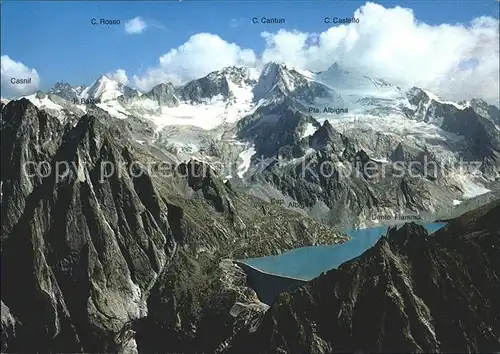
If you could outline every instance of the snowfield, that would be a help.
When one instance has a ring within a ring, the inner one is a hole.
[[[395,140],[398,140],[406,143],[410,142],[417,147],[424,148],[433,154],[437,161],[455,163],[457,159],[453,147],[464,143],[464,137],[445,131],[435,124],[431,124],[406,118],[403,113],[396,110],[392,113],[385,115],[377,115],[364,112],[359,108],[344,114],[311,114],[321,125],[327,120],[336,130],[345,135],[355,137],[361,133],[374,132],[393,136]],[[368,147],[366,152],[373,152]]]
[[[312,123],[308,123],[301,137],[302,138],[304,138],[314,134],[318,128],[315,127]]]
[[[153,121],[156,126],[160,129],[169,125],[189,125],[198,127],[207,130],[211,130],[225,123],[234,123],[251,111],[251,103],[246,100],[237,101],[233,104],[227,104],[221,97],[217,97],[209,102],[196,105],[191,105],[186,103],[182,103],[175,107],[155,107],[157,111],[145,113],[142,116]],[[150,102],[146,105],[150,107]]]
[[[243,161],[238,167],[238,173],[237,173],[240,178],[243,178],[244,175],[248,170],[250,168],[252,155],[253,156],[256,152],[254,146],[251,146],[251,147],[246,150],[245,150],[239,154],[239,158],[243,160]]]
[[[96,106],[108,112],[113,118],[124,119],[132,116],[150,120],[155,126],[155,139],[153,143],[174,149],[185,158],[192,156],[198,158],[217,158],[204,155],[211,143],[223,141],[236,148],[231,157],[238,166],[237,175],[241,178],[249,171],[256,147],[245,141],[239,141],[235,130],[237,121],[256,112],[257,108],[264,108],[255,125],[271,126],[281,117],[279,113],[262,106],[275,104],[282,96],[273,94],[277,84],[286,86],[286,91],[292,92],[306,83],[313,81],[323,84],[338,94],[340,98],[316,98],[315,103],[321,113],[307,112],[322,125],[326,120],[339,132],[354,139],[377,162],[383,164],[390,163],[389,156],[399,142],[428,152],[439,162],[452,165],[458,161],[460,148],[465,144],[463,137],[447,132],[440,128],[442,118],[431,115],[430,122],[408,119],[406,109],[418,110],[418,114],[425,114],[433,101],[452,105],[462,110],[469,105],[441,100],[438,96],[427,90],[421,90],[430,98],[416,107],[411,104],[407,96],[409,88],[392,85],[380,79],[371,78],[355,72],[348,72],[335,65],[325,72],[314,73],[296,68],[286,64],[265,65],[263,70],[249,69],[243,75],[241,69],[227,68],[208,75],[215,84],[227,82],[228,95],[211,96],[209,91],[206,98],[197,98],[195,103],[182,101],[171,106],[161,105],[155,100],[134,91],[104,75],[80,92],[79,98],[99,100]],[[470,198],[490,191],[472,177],[460,176],[454,180],[463,190],[463,198]],[[64,116],[64,108],[47,97],[40,99],[34,94],[25,97],[42,109],[48,109],[60,116]],[[305,138],[314,134],[318,128],[308,122],[301,132],[300,138]],[[337,114],[322,113],[325,107],[332,108],[348,108],[348,112]],[[74,105],[86,114],[88,105]],[[381,144],[370,138],[376,133],[381,139]],[[225,135],[226,131],[236,135],[228,139]],[[131,92],[124,100],[117,98]],[[345,107],[335,106],[343,101]],[[300,104],[302,98],[293,98]],[[418,89],[410,93],[419,93]],[[299,160],[287,161],[293,163]]]
[[[40,99],[36,97],[38,95],[34,94],[33,94],[28,96],[24,96],[24,98],[28,99],[30,101],[36,106],[40,109],[49,109],[53,110],[62,111],[63,107],[57,104],[52,101],[47,97]]]
[[[452,105],[459,109],[464,109],[468,107],[468,104],[459,104],[455,102],[451,101],[447,101],[441,100],[438,96],[431,92],[427,90],[422,90],[429,96],[430,100],[433,100],[439,103]]]
[[[119,119],[123,119],[127,118],[129,113],[116,101],[109,101],[95,105],[109,113],[111,116]]]
[[[461,183],[463,194],[463,199],[470,199],[483,194],[490,192],[490,190],[486,188],[473,179],[471,175],[459,175],[455,177]]]
[[[234,123],[243,117],[252,113],[256,106],[253,100],[252,86],[240,86],[230,82],[229,87],[231,94],[230,99],[225,99],[222,95],[214,96],[211,99],[199,104],[191,104],[183,102],[174,107],[161,106],[156,102],[150,99],[145,98],[134,102],[127,108],[128,114],[135,114],[153,121],[159,131],[166,126],[177,126],[177,125],[198,127],[207,130],[211,130],[228,123]]]

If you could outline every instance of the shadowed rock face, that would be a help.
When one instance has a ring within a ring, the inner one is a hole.
[[[227,346],[236,334],[258,319],[266,308],[247,286],[244,271],[226,259],[266,256],[302,246],[340,242],[347,238],[341,233],[288,210],[234,192],[211,171],[201,178],[191,172],[206,168],[202,163],[192,162],[178,167],[188,175],[181,178],[157,169],[158,160],[132,140],[128,125],[98,110],[81,118],[76,125],[62,123],[24,99],[2,106],[1,135],[1,180],[2,184],[1,225],[2,352],[114,352],[142,350],[146,352],[215,352]]]
[[[287,68],[286,65],[275,63],[267,63],[263,69],[258,81],[253,89],[254,101],[257,102],[262,99],[273,101],[279,101],[288,97],[292,97],[308,104],[313,104],[317,98],[330,98],[335,106],[341,106],[343,101],[340,95],[332,89],[318,82],[310,81],[294,69]]]
[[[218,96],[226,100],[234,97],[230,89],[230,84],[243,85],[247,85],[253,82],[248,76],[248,72],[245,68],[227,67],[228,68],[213,72],[202,78],[191,81],[182,87],[177,89],[178,95],[185,101],[195,103],[200,103]]]
[[[490,176],[497,177],[500,164],[500,136],[498,127],[499,121],[499,111],[497,107],[488,104],[482,100],[478,99],[471,100],[464,109],[460,109],[452,104],[438,102],[431,98],[421,89],[414,87],[408,93],[409,102],[417,108],[406,112],[409,118],[420,120],[427,122],[443,119],[439,126],[444,130],[456,134],[463,137],[468,144],[464,153],[465,160],[476,161],[482,161],[481,171]]]
[[[475,111],[482,116],[487,118],[494,122],[497,126],[500,126],[500,111],[497,107],[493,105],[489,105],[488,103],[483,100],[479,99],[471,99],[470,104]]]
[[[289,292],[306,283],[306,280],[278,275],[265,272],[248,265],[242,262],[234,262],[244,270],[247,275],[247,283],[251,288],[255,290],[260,300],[266,304],[272,304],[281,293]]]
[[[21,335],[9,351],[25,350],[29,348],[45,351],[55,350],[74,351],[115,351],[130,343],[130,323],[147,313],[145,297],[160,270],[172,255],[173,241],[162,202],[151,187],[151,181],[132,177],[126,172],[127,160],[123,157],[128,151],[119,149],[111,133],[94,117],[84,116],[73,129],[64,132],[58,125],[58,121],[38,110],[27,101],[10,103],[5,110],[2,138],[12,136],[12,145],[2,149],[2,160],[11,162],[10,166],[1,170],[5,193],[2,206],[2,299],[22,325]],[[101,176],[105,161],[112,162],[121,169],[104,180]],[[40,173],[24,170],[27,163],[43,167],[53,173]]]
[[[446,227],[429,236],[424,228],[414,224],[407,224],[398,230],[393,229],[374,246],[362,255],[319,277],[289,294],[282,294],[266,314],[256,332],[238,339],[229,352],[240,353],[300,353],[365,352],[484,352],[498,351],[500,346],[500,226],[498,219],[500,212],[499,200],[450,222]]]
[[[284,194],[290,197],[306,208],[312,208],[321,201],[329,210],[324,219],[334,225],[342,225],[346,228],[353,228],[353,223],[359,227],[358,219],[369,219],[376,215],[378,210],[390,209],[415,211],[432,209],[432,204],[439,199],[440,192],[431,195],[431,188],[415,176],[423,171],[415,171],[413,176],[398,176],[397,165],[374,163],[369,155],[362,149],[357,149],[352,139],[336,131],[327,120],[312,135],[301,140],[307,148],[293,163],[279,163],[278,157],[253,176],[253,180],[272,185]],[[398,154],[405,158],[403,166],[409,170],[411,165],[410,155],[401,147]],[[417,159],[424,161],[425,154],[418,154]],[[287,150],[282,146],[280,153]],[[289,145],[290,151],[295,145]]]
[[[146,93],[145,96],[156,101],[161,106],[165,105],[171,107],[177,105],[179,101],[175,87],[171,83],[165,84],[162,83],[152,88],[151,92]]]
[[[249,287],[245,272],[227,258],[240,259],[276,254],[298,247],[341,242],[347,238],[337,231],[287,209],[236,192],[206,164],[192,160],[167,171],[158,166],[159,160],[133,141],[129,122],[114,119],[97,107],[91,107],[78,121],[65,124],[23,99],[1,106],[1,219],[2,351],[17,352],[218,352],[248,344],[248,334],[257,328],[267,307]],[[315,280],[294,293],[282,296],[265,318],[248,347],[265,353],[269,347],[278,352],[320,352],[365,350],[421,351],[492,350],[498,345],[499,322],[498,259],[498,203],[455,221],[430,239],[415,225],[393,232],[364,255]],[[365,161],[369,156],[357,150],[325,123],[319,132],[308,139],[325,148],[311,157],[321,163],[333,151]],[[343,186],[334,179],[318,181],[341,208]],[[308,120],[298,115],[286,116],[293,123],[288,135],[294,140]],[[401,198],[415,204],[411,181],[401,181]],[[363,195],[377,204],[380,198],[360,187],[354,197]],[[282,178],[281,185],[292,190],[293,184]]]

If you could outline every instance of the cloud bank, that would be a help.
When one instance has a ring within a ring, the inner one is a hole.
[[[315,71],[324,70],[334,62],[349,70],[357,70],[365,74],[383,78],[395,84],[420,86],[457,100],[480,96],[492,101],[498,100],[499,90],[499,20],[486,17],[474,19],[468,26],[443,24],[438,26],[431,26],[417,21],[411,9],[396,7],[388,9],[378,4],[368,3],[355,11],[354,17],[359,18],[359,23],[332,27],[319,35],[299,32],[281,31],[272,34],[264,33],[266,48],[262,55],[262,61],[286,61],[299,67]]]
[[[353,14],[360,22],[332,27],[321,33],[311,33],[283,30],[274,33],[264,32],[260,35],[265,42],[265,50],[259,55],[234,43],[228,43],[217,35],[206,33],[194,35],[185,43],[160,57],[158,65],[133,78],[134,86],[144,91],[161,82],[182,83],[230,65],[241,65],[258,66],[270,61],[284,61],[303,69],[315,71],[325,70],[335,62],[348,70],[355,70],[371,76],[383,78],[392,83],[405,86],[416,85],[436,92],[444,98],[458,100],[480,97],[498,105],[499,91],[499,20],[488,17],[475,18],[470,24],[444,24],[433,26],[418,21],[411,9],[398,6],[391,8],[372,3],[366,3]]]
[[[12,59],[6,55],[0,57],[1,65],[1,85],[2,97],[16,97],[28,95],[34,93],[38,90],[40,83],[40,77],[36,70],[29,68],[25,65]],[[31,79],[29,83],[12,83],[18,79]]]
[[[237,65],[255,66],[256,62],[256,55],[251,49],[243,49],[233,43],[226,42],[217,35],[206,33],[200,33],[193,36],[185,43],[177,48],[171,50],[159,58],[159,66],[148,69],[144,75],[133,77],[134,84],[140,90],[145,91],[162,82],[171,82],[174,84],[180,84],[185,82],[205,75],[212,71],[228,66]]]
[[[124,69],[119,69],[114,72],[108,73],[105,75],[114,80],[125,85],[127,85],[129,82],[126,72]]]
[[[347,70],[355,70],[367,75],[383,79],[400,86],[417,86],[430,90],[445,99],[460,100],[478,97],[500,106],[499,97],[499,20],[489,17],[479,17],[467,24],[443,24],[435,26],[418,21],[411,9],[397,6],[390,8],[368,2],[355,11],[353,17],[359,18],[359,23],[333,26],[321,33],[310,33],[283,29],[273,33],[261,32],[261,39],[266,44],[261,54],[227,41],[215,34],[205,33],[195,34],[179,47],[170,49],[160,57],[157,64],[136,75],[128,75],[122,68],[108,75],[118,81],[145,92],[161,82],[171,82],[178,85],[228,66],[240,66],[259,67],[270,61],[283,61],[305,70],[318,71],[325,70],[335,62]],[[18,96],[33,93],[38,89],[40,80],[37,71],[4,55],[1,59],[2,81],[2,96]],[[149,26],[140,16],[126,22],[125,29],[130,34],[142,32]],[[32,77],[31,84],[10,84],[11,77]],[[151,27],[166,28],[151,23]]]

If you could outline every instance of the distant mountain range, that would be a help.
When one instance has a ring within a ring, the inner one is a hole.
[[[63,121],[74,121],[90,111],[101,110],[115,118],[127,120],[135,140],[179,163],[192,158],[217,166],[218,172],[235,186],[264,200],[281,199],[300,205],[300,211],[332,224],[369,225],[378,220],[374,215],[416,212],[433,218],[436,213],[447,213],[464,200],[494,189],[498,184],[500,160],[500,110],[478,98],[467,102],[443,101],[431,92],[415,87],[405,88],[355,72],[349,72],[334,64],[327,71],[316,73],[300,70],[283,63],[269,63],[260,71],[243,67],[228,67],[178,87],[168,83],[159,84],[146,93],[141,93],[103,75],[88,87],[73,87],[66,83],[58,83],[47,94],[40,92],[25,98]],[[377,178],[352,174],[345,166],[359,159],[363,160],[359,170],[374,162]],[[399,178],[393,178],[395,162],[404,164],[409,172]],[[327,180],[317,177],[321,166],[331,166],[331,178]],[[439,166],[424,176],[423,166],[427,163]],[[349,207],[337,210],[339,202]]]

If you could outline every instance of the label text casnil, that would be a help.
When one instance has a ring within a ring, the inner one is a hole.
[[[31,84],[31,78],[14,78],[14,77],[10,79],[11,84]]]

